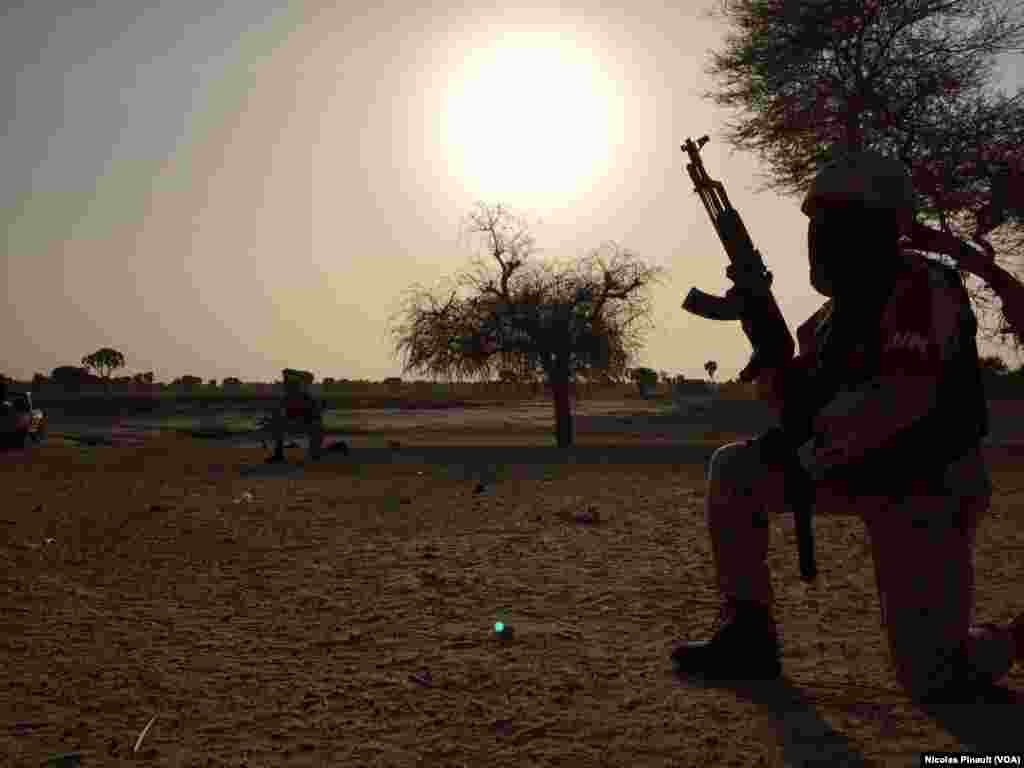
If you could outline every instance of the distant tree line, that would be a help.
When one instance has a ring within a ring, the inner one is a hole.
[[[81,366],[62,365],[54,368],[48,376],[36,372],[29,385],[34,393],[56,391],[69,394],[94,392],[145,395],[161,392],[198,393],[205,391],[216,391],[226,394],[258,393],[267,394],[280,392],[280,382],[245,382],[237,377],[225,377],[219,384],[215,378],[204,381],[201,377],[189,374],[176,377],[169,383],[157,382],[153,371],[117,376],[112,375],[113,371],[124,366],[124,356],[109,348],[85,357]],[[504,367],[493,380],[455,383],[424,379],[405,380],[400,377],[389,377],[379,380],[325,377],[318,388],[321,393],[386,392],[390,394],[430,395],[439,391],[544,396],[551,392],[542,376],[525,374]],[[629,384],[636,387],[641,397],[650,398],[660,391],[675,395],[705,395],[712,391],[723,392],[739,385],[731,380],[714,386],[711,380],[718,367],[714,360],[704,364],[709,380],[693,379],[644,366],[626,369],[623,375],[579,375],[573,385],[574,396]],[[994,355],[980,358],[986,392],[993,398],[1012,398],[1024,396],[1024,365],[1012,371],[1002,358]]]

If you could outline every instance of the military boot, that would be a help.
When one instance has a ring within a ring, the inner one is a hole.
[[[963,646],[954,657],[953,662],[954,672],[953,679],[945,686],[922,697],[917,697],[924,705],[969,702],[978,698],[1000,693],[1005,690],[996,684],[1002,675],[995,680],[984,677],[978,678],[969,662],[967,649]],[[1020,614],[1007,628],[991,623],[982,624],[971,627],[970,632],[987,632],[997,635],[1007,633],[1010,644],[1010,664],[1024,665],[1024,614]]]
[[[700,677],[708,680],[754,680],[775,679],[781,675],[780,649],[776,625],[768,608],[753,602],[728,600],[723,612],[723,622],[711,640],[686,642],[677,648],[670,654],[675,674]]]

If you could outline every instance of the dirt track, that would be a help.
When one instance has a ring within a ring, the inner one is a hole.
[[[0,472],[9,494],[0,522],[2,649],[7,684],[0,688],[0,714],[12,765],[38,765],[47,754],[80,749],[84,766],[127,763],[138,732],[157,715],[140,751],[144,764],[173,766],[466,765],[801,765],[813,754],[831,764],[916,765],[920,750],[1019,745],[1020,704],[991,703],[929,716],[911,706],[889,675],[870,560],[858,520],[820,516],[816,527],[821,583],[809,589],[798,580],[791,516],[776,517],[770,560],[784,635],[786,683],[742,690],[694,688],[671,677],[666,656],[676,640],[709,632],[716,618],[711,559],[701,511],[701,465],[453,466],[411,463],[367,464],[339,458],[286,473],[241,476],[265,456],[261,449],[223,447],[164,436],[135,448],[81,449],[53,444],[32,453],[0,456]],[[994,509],[979,535],[978,620],[1004,621],[1023,608],[1020,553],[1024,547],[1017,459],[1004,452],[996,458]],[[502,645],[491,629],[500,618],[516,629],[514,641]],[[483,494],[473,492],[480,471],[497,472]],[[1011,690],[1024,691],[1024,670],[1004,681]],[[578,523],[574,517],[593,508],[598,524]]]

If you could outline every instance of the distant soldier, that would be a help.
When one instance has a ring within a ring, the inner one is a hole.
[[[280,463],[285,461],[284,450],[285,433],[289,429],[307,434],[309,440],[308,457],[314,461],[320,458],[323,440],[323,417],[324,402],[314,399],[309,389],[314,377],[310,372],[284,368],[283,373],[284,393],[272,416],[270,428],[275,444],[274,454],[267,459],[267,463]]]

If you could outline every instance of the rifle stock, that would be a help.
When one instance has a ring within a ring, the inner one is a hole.
[[[795,344],[771,291],[772,276],[754,245],[739,214],[729,201],[722,182],[710,179],[698,154],[709,137],[704,136],[695,141],[688,138],[681,148],[690,158],[687,169],[729,259],[727,275],[734,284],[723,298],[692,288],[681,306],[687,311],[707,319],[722,321],[740,320],[744,331],[753,346],[753,356],[738,377],[744,382],[753,381],[765,367],[785,365],[794,355]],[[791,408],[784,408],[782,429],[771,430],[758,438],[759,445],[771,463],[781,462],[785,476],[785,498],[795,517],[801,578],[809,582],[815,579],[817,572],[814,549],[812,516],[814,503],[814,483],[800,465],[796,452],[798,445],[807,438],[802,434],[805,420]]]
[[[734,296],[720,297],[705,293],[696,288],[691,288],[681,307],[691,313],[707,319],[721,321],[733,321],[741,319],[743,306],[741,302]]]

